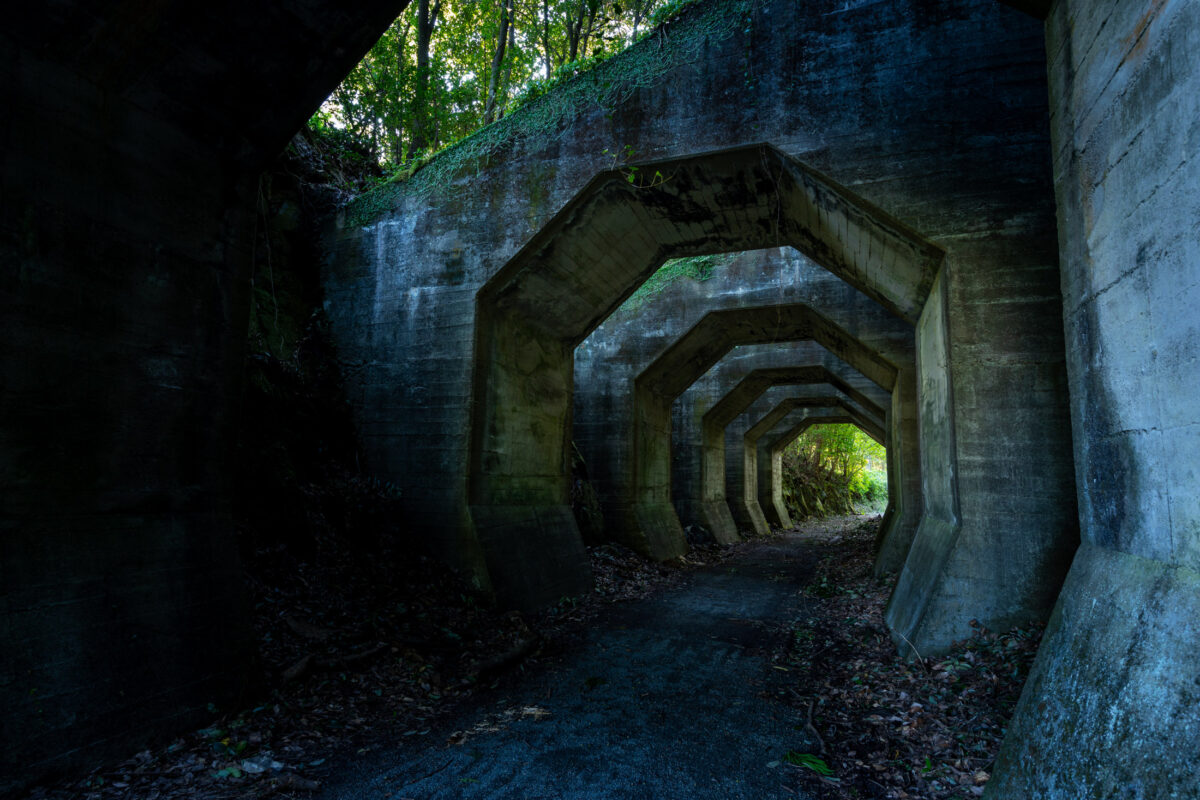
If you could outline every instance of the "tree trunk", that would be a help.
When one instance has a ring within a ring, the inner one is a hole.
[[[599,7],[599,3],[592,0],[576,0],[576,4],[565,13],[564,24],[567,36],[567,56],[564,63],[573,62],[586,55],[586,47],[594,26]]]
[[[546,80],[550,80],[553,72],[553,60],[550,31],[550,17],[549,0],[542,0],[541,36],[545,59],[545,74]]]
[[[633,12],[632,29],[630,42],[631,46],[637,40],[639,28],[645,16],[649,3],[644,3],[640,0],[636,0],[633,4]]]
[[[512,21],[512,6],[513,0],[502,0],[500,25],[496,40],[496,45],[491,67],[487,100],[485,108],[484,124],[490,124],[495,117],[497,106],[497,92],[509,37],[509,32]]]
[[[509,41],[508,48],[510,56],[504,70],[503,85],[503,95],[498,107],[497,118],[502,118],[506,112],[507,99],[512,85],[511,78],[514,58],[510,55],[516,52],[516,27],[515,18],[509,27]]]
[[[400,165],[405,162],[407,153],[405,147],[405,117],[402,100],[394,90],[391,97],[379,98],[379,106],[391,109],[390,117],[391,126],[387,133],[390,156],[393,165]],[[405,69],[405,53],[412,24],[406,21],[396,41],[392,71],[396,77],[394,83],[399,84]],[[406,7],[409,0],[405,0]]]
[[[429,131],[432,112],[429,95],[431,38],[441,10],[441,0],[437,0],[432,4],[427,0],[419,0],[417,20],[417,68],[413,114],[413,134],[409,154],[419,155],[429,147]]]

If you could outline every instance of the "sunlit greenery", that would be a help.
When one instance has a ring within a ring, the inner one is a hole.
[[[569,129],[572,121],[601,109],[612,112],[639,91],[656,85],[674,70],[701,62],[717,41],[752,29],[754,0],[683,0],[661,7],[640,34],[638,45],[604,57],[591,57],[558,68],[548,84],[540,77],[529,83],[518,99],[511,101],[503,118],[477,129],[437,151],[419,157],[409,148],[405,164],[388,163],[387,178],[354,200],[347,209],[347,225],[364,225],[398,207],[409,197],[431,197],[464,176],[473,174],[528,147],[542,147]],[[640,156],[631,142],[614,141],[600,153],[602,165],[618,168]],[[314,118],[314,125],[329,130],[333,123]],[[529,190],[536,193],[539,178],[531,176]]]
[[[823,424],[810,427],[785,449],[783,456],[783,494],[790,513],[797,519],[870,511],[880,511],[887,505],[886,450],[855,426],[848,424]]]
[[[413,0],[328,99],[310,122],[315,131],[344,130],[380,164],[397,171],[545,94],[554,85],[592,67],[625,48],[696,0],[436,0]]]

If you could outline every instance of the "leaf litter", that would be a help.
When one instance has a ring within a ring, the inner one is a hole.
[[[288,549],[273,544],[247,558],[247,580],[254,602],[253,622],[266,684],[256,705],[227,711],[210,706],[211,725],[142,751],[122,761],[104,764],[81,778],[30,787],[17,797],[27,800],[241,800],[309,797],[342,764],[379,746],[423,742],[438,721],[482,689],[493,688],[565,647],[582,633],[586,622],[612,603],[640,599],[680,579],[687,572],[728,555],[717,546],[694,548],[687,559],[665,564],[651,563],[619,544],[588,548],[595,588],[585,597],[565,598],[546,611],[527,616],[497,611],[437,562],[382,543],[366,554],[340,540],[335,525],[316,525],[326,535],[305,558]],[[537,706],[522,706],[490,717],[470,729],[451,734],[448,747],[522,719],[542,720],[550,713]]]
[[[820,557],[813,578],[804,590],[809,600],[804,615],[795,621],[785,645],[775,655],[775,662],[796,674],[789,700],[808,722],[800,726],[819,753],[789,752],[783,761],[792,765],[797,788],[820,800],[867,798],[874,800],[942,800],[981,797],[1005,731],[1040,641],[1043,626],[1026,626],[999,635],[974,622],[972,637],[954,644],[945,656],[901,658],[884,625],[883,612],[895,578],[876,579],[872,572],[878,518],[844,517],[809,524],[801,530]]]
[[[588,548],[595,587],[586,597],[566,598],[537,616],[498,612],[472,594],[447,570],[431,560],[387,551],[365,560],[347,548],[332,548],[302,562],[277,552],[250,562],[249,581],[255,601],[254,621],[267,683],[258,705],[215,715],[211,725],[75,779],[31,788],[22,797],[31,800],[142,800],[308,798],[338,765],[379,745],[424,741],[436,723],[484,688],[494,687],[572,644],[590,619],[611,603],[643,598],[675,582],[692,569],[725,560],[739,549],[701,545],[673,564],[654,564],[616,544]],[[1035,626],[997,634],[981,627],[942,658],[899,658],[881,618],[892,581],[872,578],[873,542],[879,518],[846,517],[809,524],[804,530],[819,561],[805,590],[807,604],[773,657],[772,668],[790,674],[789,702],[797,709],[798,730],[816,753],[787,749],[769,766],[787,769],[795,790],[821,800],[939,800],[980,797],[1042,632]],[[541,720],[550,713],[539,706],[516,706],[447,736],[450,747],[524,719]]]

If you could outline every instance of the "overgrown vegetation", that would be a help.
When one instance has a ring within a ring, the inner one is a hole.
[[[647,35],[698,0],[438,0],[410,1],[369,52],[334,91],[313,118],[313,127],[320,130],[332,128],[346,132],[381,165],[394,169],[401,168],[538,99],[562,83],[593,68]]]
[[[701,62],[713,44],[751,26],[751,13],[755,0],[709,0],[703,3],[683,2],[662,6],[661,23],[639,38],[648,40],[621,52],[593,52],[555,68],[546,79],[530,79],[512,98],[505,116],[480,128],[485,119],[475,113],[474,122],[457,127],[436,123],[433,127],[448,133],[423,150],[402,149],[402,158],[385,160],[391,177],[386,183],[356,200],[348,210],[348,224],[365,224],[407,196],[424,197],[436,189],[449,186],[457,176],[486,167],[493,159],[513,154],[528,141],[542,143],[561,134],[568,119],[600,109],[609,115],[637,90],[653,86],[674,68]],[[637,153],[618,141],[613,145],[623,164]],[[328,126],[339,123],[336,112],[324,111],[321,124]],[[464,112],[463,121],[472,118]]]
[[[796,520],[808,518],[858,513],[862,511],[880,512],[887,503],[886,450],[852,424],[825,424],[811,426],[784,450],[782,462],[782,484],[784,499],[790,515]]]
[[[636,312],[676,282],[685,279],[701,282],[712,278],[716,270],[728,264],[735,256],[727,254],[669,259],[632,293],[619,308],[617,312]]]

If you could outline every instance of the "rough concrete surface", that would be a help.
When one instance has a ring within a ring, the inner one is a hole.
[[[489,711],[468,713],[440,725],[424,737],[399,737],[396,749],[365,757],[350,777],[322,792],[320,800],[371,800],[388,795],[436,800],[455,798],[494,798],[498,800],[720,800],[794,798],[798,795],[782,787],[788,776],[776,762],[789,750],[804,752],[803,713],[775,700],[786,684],[788,674],[772,668],[769,657],[804,602],[798,591],[816,563],[796,535],[746,546],[735,558],[691,573],[682,584],[647,599],[617,606],[598,617],[568,654],[490,698]],[[447,746],[447,737],[515,708],[518,719],[495,732],[472,735],[464,744]],[[519,718],[522,708],[537,708],[549,716]]]
[[[1082,545],[1071,568],[996,767],[1000,779],[986,794],[995,800],[1128,798],[1159,800],[1200,796],[1200,690],[1198,686],[1200,595],[1200,414],[1197,406],[1200,287],[1200,157],[1200,3],[1115,1],[1098,10],[1092,3],[1059,0],[1053,5],[1045,31],[1050,68],[1055,174],[1059,212],[1064,310]]]

